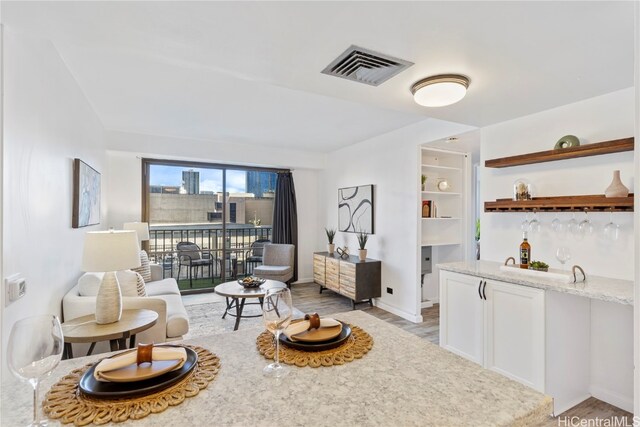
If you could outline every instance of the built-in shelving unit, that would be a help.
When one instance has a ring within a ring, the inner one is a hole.
[[[544,211],[559,212],[568,211],[607,212],[612,211],[621,212],[619,211],[633,212],[634,208],[634,202],[633,193],[627,197],[607,198],[603,195],[566,196],[552,197],[538,197],[531,200],[515,201],[511,199],[501,199],[485,202],[484,206],[485,212],[521,212]]]
[[[471,228],[467,206],[470,188],[470,157],[465,153],[443,150],[422,146],[420,150],[420,173],[427,177],[426,186],[419,194],[420,204],[418,230],[420,238],[419,249],[422,262],[421,269],[422,307],[428,307],[438,300],[438,275],[435,265],[439,263],[464,260],[470,236],[468,232]],[[428,201],[436,207],[436,215],[425,218],[422,217],[422,203]],[[437,185],[440,180],[446,180],[450,187],[445,191],[440,191]]]
[[[607,154],[630,151],[634,151],[634,137],[614,140],[561,149],[557,149],[538,152],[489,160],[485,161],[485,167],[494,168],[501,168],[555,161],[576,158]]]

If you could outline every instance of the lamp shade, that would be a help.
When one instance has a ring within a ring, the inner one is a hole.
[[[137,231],[138,241],[147,241],[150,239],[148,223],[144,222],[128,222],[123,224],[123,230],[132,230]]]
[[[138,239],[135,231],[129,230],[117,231],[111,230],[109,231],[88,232],[85,237],[82,265],[82,270],[86,272],[107,272],[124,270],[141,266],[140,260]]]

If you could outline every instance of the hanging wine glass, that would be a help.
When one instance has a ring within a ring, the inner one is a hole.
[[[567,226],[567,230],[571,233],[575,235],[579,232],[579,224],[575,217],[575,212],[572,213],[572,218],[568,221]]]
[[[524,220],[522,221],[521,226],[521,230],[524,231],[529,231],[529,213],[527,212]]]
[[[604,231],[604,235],[606,239],[611,241],[615,241],[618,239],[619,235],[619,230],[620,226],[617,224],[613,222],[613,210],[611,210],[610,213],[610,219],[609,223],[605,226]]]
[[[556,212],[554,220],[551,223],[551,227],[554,232],[558,233],[562,233],[564,230],[564,225],[560,220],[558,217],[558,213]]]
[[[589,235],[593,233],[593,225],[588,215],[588,213],[585,209],[584,214],[585,212],[585,220],[581,221],[578,227],[579,231],[582,235]]]
[[[533,218],[529,223],[529,229],[532,233],[536,233],[540,232],[541,226],[540,222],[537,218],[537,211],[534,210],[533,217]]]

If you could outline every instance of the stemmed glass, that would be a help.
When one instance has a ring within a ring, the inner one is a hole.
[[[522,221],[521,226],[521,230],[524,231],[529,231],[529,222],[530,224],[529,217],[529,213],[527,212],[524,220]]]
[[[51,372],[60,362],[63,351],[63,337],[61,325],[57,317],[53,315],[39,315],[25,318],[16,322],[13,326],[10,334],[8,346],[8,365],[12,373],[19,379],[30,383],[34,390],[33,397],[33,420],[30,426],[49,426],[49,420],[40,418],[38,388],[40,380]]]
[[[613,222],[613,210],[611,210],[610,213],[610,219],[609,223],[605,226],[604,230],[604,234],[605,238],[612,241],[616,241],[618,239],[619,235],[619,225]]]
[[[579,224],[575,217],[575,211],[572,215],[572,218],[568,221],[567,226],[567,230],[574,235],[578,233],[579,229]]]
[[[290,324],[293,312],[291,294],[289,288],[272,288],[267,290],[264,298],[263,307],[263,319],[267,330],[275,335],[276,349],[274,362],[266,366],[263,370],[264,375],[269,377],[278,378],[284,377],[289,373],[289,369],[279,363],[279,349],[280,345],[279,340],[280,335],[289,324]]]
[[[557,249],[556,253],[556,257],[558,260],[562,265],[562,269],[564,270],[564,265],[567,261],[571,259],[571,254],[569,248],[567,247],[562,246]]]
[[[581,234],[584,235],[588,234],[592,234],[593,230],[593,225],[588,215],[588,213],[585,209],[585,219],[579,223],[578,229]]]
[[[534,210],[533,217],[533,218],[529,223],[529,229],[532,233],[536,233],[540,232],[541,225],[538,219],[537,218],[537,211]]]
[[[563,224],[558,217],[558,216],[557,212],[554,219],[551,223],[551,227],[553,231],[557,233],[561,233],[563,230]]]

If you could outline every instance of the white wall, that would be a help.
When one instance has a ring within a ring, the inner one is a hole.
[[[625,185],[634,191],[634,177],[633,152],[621,153],[500,169],[484,168],[484,160],[551,149],[559,138],[567,134],[575,134],[584,144],[634,136],[634,89],[631,88],[484,128],[481,132],[481,197],[483,201],[512,197],[512,183],[519,178],[526,178],[534,184],[534,196],[550,196],[592,194],[602,194],[611,182],[613,170],[619,169]],[[576,264],[583,266],[588,274],[633,280],[634,263],[629,261],[633,259],[634,248],[633,213],[613,213],[614,220],[622,226],[619,240],[612,243],[603,238],[602,231],[609,218],[609,213],[593,213],[589,215],[595,226],[594,234],[581,240],[574,237],[557,235],[550,228],[554,213],[542,213],[537,216],[544,226],[540,234],[529,233],[529,240],[532,246],[532,259],[545,261],[553,267],[562,267],[555,257],[556,248],[561,245],[569,247],[572,254],[571,265]],[[503,261],[510,256],[517,257],[519,245],[522,239],[521,222],[526,218],[524,213],[483,213],[481,217],[482,239],[482,260]],[[573,215],[569,213],[561,213],[559,218],[566,223]],[[576,217],[579,222],[586,216],[580,212]]]
[[[108,215],[110,227],[121,228],[124,222],[141,220],[141,158],[144,157],[217,163],[292,168],[296,192],[298,212],[298,242],[299,282],[312,281],[312,259],[311,254],[316,247],[318,235],[318,172],[315,168],[324,167],[326,155],[319,153],[306,153],[287,150],[277,150],[251,146],[171,138],[120,132],[107,132],[107,163],[110,174],[107,198],[109,208]]]
[[[635,140],[640,142],[640,5],[637,1],[635,4],[635,110]],[[634,414],[640,414],[640,308],[637,302],[634,306],[634,359],[636,368],[634,375]],[[640,234],[636,232],[635,245],[635,256],[634,260],[635,268],[635,278],[634,301],[640,301],[640,261],[637,259],[640,254]],[[640,189],[640,154],[637,149],[635,152],[635,188]],[[640,210],[636,208],[634,216],[635,229],[640,231]],[[640,190],[635,193],[635,206],[640,206]]]
[[[634,87],[481,129],[481,165],[489,159],[550,149],[561,136],[571,134],[578,136],[583,144],[634,136]],[[633,151],[599,156],[500,169],[481,168],[481,199],[485,201],[512,197],[512,183],[519,178],[527,178],[535,185],[534,196],[549,196],[591,194],[602,194],[612,180],[612,170],[619,169],[625,185],[634,191],[636,178]],[[591,324],[584,327],[590,328],[591,350],[590,357],[591,375],[591,393],[595,397],[628,410],[633,410],[632,354],[633,330],[632,309],[628,306],[592,300],[591,305]],[[540,234],[529,233],[533,259],[547,262],[553,267],[561,267],[555,256],[556,248],[561,245],[570,247],[572,255],[569,265],[578,264],[584,267],[587,274],[634,280],[635,241],[633,213],[614,213],[614,220],[621,225],[621,238],[615,242],[606,241],[602,235],[603,227],[609,220],[609,213],[593,213],[589,215],[596,228],[594,235],[578,239],[571,235],[559,235],[550,229],[554,213],[542,213],[537,216],[544,226]],[[483,213],[481,217],[482,237],[482,259],[502,262],[509,256],[517,257],[522,235],[520,225],[526,216],[521,213]],[[573,215],[564,212],[558,216],[565,222]],[[581,213],[575,216],[581,222],[585,215]]]
[[[471,130],[471,127],[433,119],[429,119],[330,153],[326,169],[320,174],[321,195],[317,250],[326,250],[326,239],[323,227],[337,227],[337,188],[374,184],[374,232],[367,245],[368,257],[382,261],[382,297],[375,303],[380,307],[412,321],[421,321],[420,306],[421,298],[418,271],[418,255],[417,210],[420,187],[418,168],[418,145],[441,138]],[[338,232],[335,242],[338,246],[348,246],[352,254],[357,254],[356,234]],[[387,286],[393,288],[393,294],[386,293]]]
[[[71,228],[73,158],[80,158],[102,173],[102,216],[106,214],[106,166],[103,140],[104,132],[101,124],[52,44],[47,41],[30,38],[5,27],[4,40],[4,114],[3,205],[3,260],[5,276],[20,272],[27,280],[27,295],[3,309],[2,353],[6,355],[6,346],[10,329],[15,321],[26,316],[47,313],[61,314],[61,301],[63,296],[75,283],[79,275],[84,236],[87,231],[100,229],[105,225],[76,229]]]

